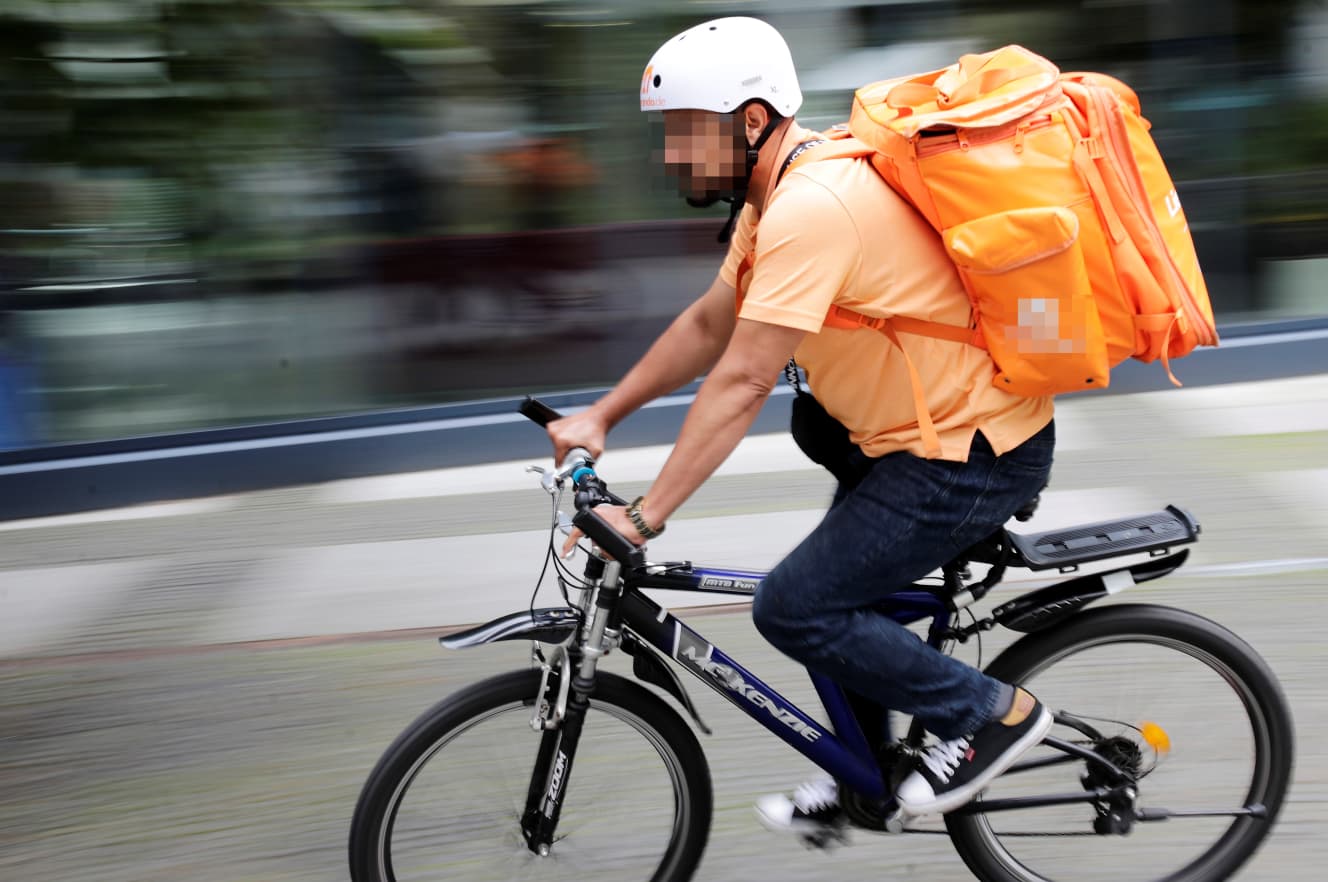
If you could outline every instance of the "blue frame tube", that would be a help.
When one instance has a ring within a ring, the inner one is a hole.
[[[873,799],[882,800],[887,796],[878,764],[864,751],[855,750],[741,665],[676,618],[636,592],[628,592],[621,601],[623,623],[660,651],[670,657],[756,721],[847,786]],[[859,730],[858,742],[865,745]]]
[[[878,764],[866,739],[860,722],[854,713],[845,690],[827,676],[809,670],[809,676],[816,692],[821,701],[831,725],[840,740],[849,751],[873,764]]]
[[[635,589],[654,588],[753,595],[767,574],[759,571],[699,568],[640,575],[631,578],[620,605],[623,622],[651,645],[675,661],[811,761],[854,790],[870,799],[883,800],[889,798],[878,761],[873,755],[843,688],[825,676],[808,672],[829,719],[830,730],[822,726],[702,636]],[[933,620],[927,642],[937,647],[940,633],[950,622],[950,611],[942,599],[933,593],[921,589],[895,593],[878,609],[905,626],[930,616]]]

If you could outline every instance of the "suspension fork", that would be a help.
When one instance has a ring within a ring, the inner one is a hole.
[[[594,609],[580,636],[580,647],[560,654],[561,665],[557,673],[558,680],[571,676],[565,708],[560,717],[559,685],[546,676],[542,693],[535,698],[537,708],[546,701],[549,709],[533,771],[521,823],[522,833],[529,850],[542,857],[548,857],[565,798],[578,743],[594,689],[598,660],[611,650],[616,641],[618,607],[622,592],[621,567],[616,561],[605,563],[603,576],[596,582],[589,602]],[[541,715],[537,710],[536,724]]]

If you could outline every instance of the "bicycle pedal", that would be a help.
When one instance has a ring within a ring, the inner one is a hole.
[[[902,809],[898,809],[885,817],[884,826],[885,831],[891,834],[901,834],[904,830],[905,824],[908,819],[904,814]]]

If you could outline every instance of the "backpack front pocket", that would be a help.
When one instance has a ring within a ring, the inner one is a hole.
[[[978,325],[998,370],[993,384],[1016,395],[1037,396],[1108,386],[1109,366],[1106,345],[1079,239],[1079,219],[1072,209],[1054,206],[1017,209],[986,216],[954,226],[944,232],[944,245],[958,268],[973,305]]]

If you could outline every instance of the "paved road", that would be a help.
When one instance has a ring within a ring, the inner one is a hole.
[[[292,489],[125,512],[7,525],[0,542],[0,880],[318,880],[343,878],[343,837],[357,790],[379,752],[418,711],[467,682],[525,662],[517,645],[444,655],[429,628],[472,621],[524,606],[539,562],[543,500],[514,468],[505,466]],[[1230,624],[1264,654],[1287,687],[1300,733],[1296,784],[1277,834],[1242,879],[1318,880],[1328,855],[1321,831],[1328,820],[1328,752],[1316,737],[1328,724],[1321,617],[1328,560],[1328,377],[1066,403],[1057,422],[1062,442],[1052,491],[1032,530],[1179,503],[1199,514],[1205,533],[1186,574],[1136,589],[1135,597],[1178,603]],[[700,879],[837,879],[847,876],[957,880],[970,878],[942,837],[872,842],[827,856],[769,837],[750,818],[752,796],[788,787],[810,771],[804,761],[700,689],[692,691],[716,734],[704,742],[716,777],[716,824]],[[829,486],[776,439],[757,439],[689,507],[654,550],[657,558],[692,557],[716,563],[768,564],[814,523]],[[805,681],[754,634],[744,611],[720,610],[694,624],[797,701],[807,696]],[[611,453],[602,470],[628,493],[647,482],[663,450]]]

